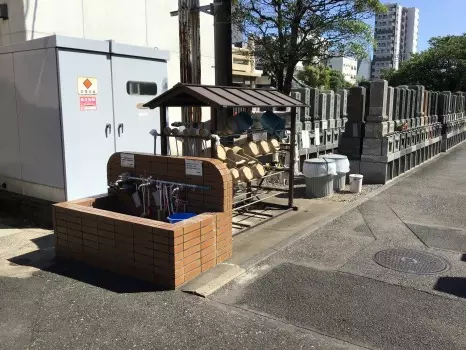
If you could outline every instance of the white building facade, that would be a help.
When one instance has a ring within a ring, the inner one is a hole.
[[[376,80],[380,78],[384,70],[393,69],[397,70],[402,62],[410,59],[411,55],[417,52],[419,19],[419,9],[415,8],[407,8],[397,4],[387,4],[388,13],[376,15],[375,22],[375,31],[374,35],[376,43],[376,47],[374,51],[371,70],[371,78]]]
[[[336,58],[328,59],[327,66],[332,69],[338,71],[342,73],[346,81],[352,84],[356,84],[357,80],[357,68],[358,64],[357,60],[352,58],[346,57],[338,57]]]
[[[176,11],[178,7],[178,0],[134,0],[130,2],[121,0],[0,0],[8,5],[9,20],[0,20],[0,45],[6,45],[39,38],[55,34],[64,36],[100,40],[114,40],[120,43],[154,48],[170,51],[170,58],[168,64],[168,88],[180,81],[179,52],[179,30],[178,17],[169,15],[171,11]],[[201,54],[202,84],[215,84],[214,59],[214,39],[213,16],[202,12],[200,16],[201,38]],[[170,112],[170,120],[179,119],[180,113],[177,109]],[[200,0],[200,6],[210,4],[212,0]]]
[[[368,58],[364,59],[362,59],[358,60],[357,79],[358,81],[362,81],[365,80],[369,81],[371,77],[371,60]]]

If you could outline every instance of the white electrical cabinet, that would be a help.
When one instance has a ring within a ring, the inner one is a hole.
[[[55,202],[76,199],[107,192],[107,161],[114,152],[125,151],[154,153],[154,139],[149,132],[153,129],[160,131],[159,110],[143,109],[139,106],[168,89],[167,71],[168,51],[119,44],[112,41],[98,41],[57,36],[43,38],[0,48],[0,191],[7,191]]]

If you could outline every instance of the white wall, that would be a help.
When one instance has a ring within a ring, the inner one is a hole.
[[[171,17],[169,12],[177,10],[178,0],[20,0],[1,0],[8,3],[10,20],[0,20],[0,44],[5,45],[55,34],[59,35],[100,40],[107,40],[112,39],[118,42],[133,45],[152,47],[170,51],[171,56],[168,65],[168,72],[169,88],[180,81],[179,56],[178,17]],[[201,13],[201,52],[202,84],[214,84],[214,49],[213,16]],[[180,114],[179,110],[171,110],[170,119],[179,118]],[[200,0],[201,5],[210,4],[211,0]]]
[[[358,64],[357,79],[362,80],[360,79],[370,80],[371,76],[371,60],[369,59],[365,59],[360,62],[358,62]]]
[[[352,58],[344,57],[337,58],[333,58],[329,60],[327,65],[334,70],[340,71],[343,75],[346,81],[352,84],[356,84],[357,70],[357,60]]]
[[[412,53],[417,53],[418,41],[419,17],[419,9],[415,8],[407,8],[406,38],[406,42],[405,59],[409,59]]]

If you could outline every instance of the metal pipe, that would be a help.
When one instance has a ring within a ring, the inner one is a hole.
[[[125,178],[125,179],[139,181],[148,181],[150,185],[152,185],[156,183],[162,184],[166,184],[179,186],[203,190],[208,190],[212,189],[209,186],[197,185],[188,184],[175,182],[166,181],[160,180],[156,180],[144,178],[134,177],[130,176]],[[148,186],[147,184],[144,186]]]
[[[289,191],[288,206],[292,209],[294,202],[294,175],[295,157],[295,153],[296,131],[296,107],[291,107],[291,126],[290,149],[290,160],[289,183]]]
[[[276,193],[276,194],[268,196],[269,197],[261,198],[261,199],[247,204],[236,208],[233,208],[234,211],[250,206],[257,203],[262,202],[267,199],[275,197],[282,193]]]

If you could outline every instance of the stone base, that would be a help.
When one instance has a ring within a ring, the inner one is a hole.
[[[388,163],[382,162],[383,163],[360,161],[360,172],[363,176],[363,184],[385,184],[389,180],[388,173]]]

